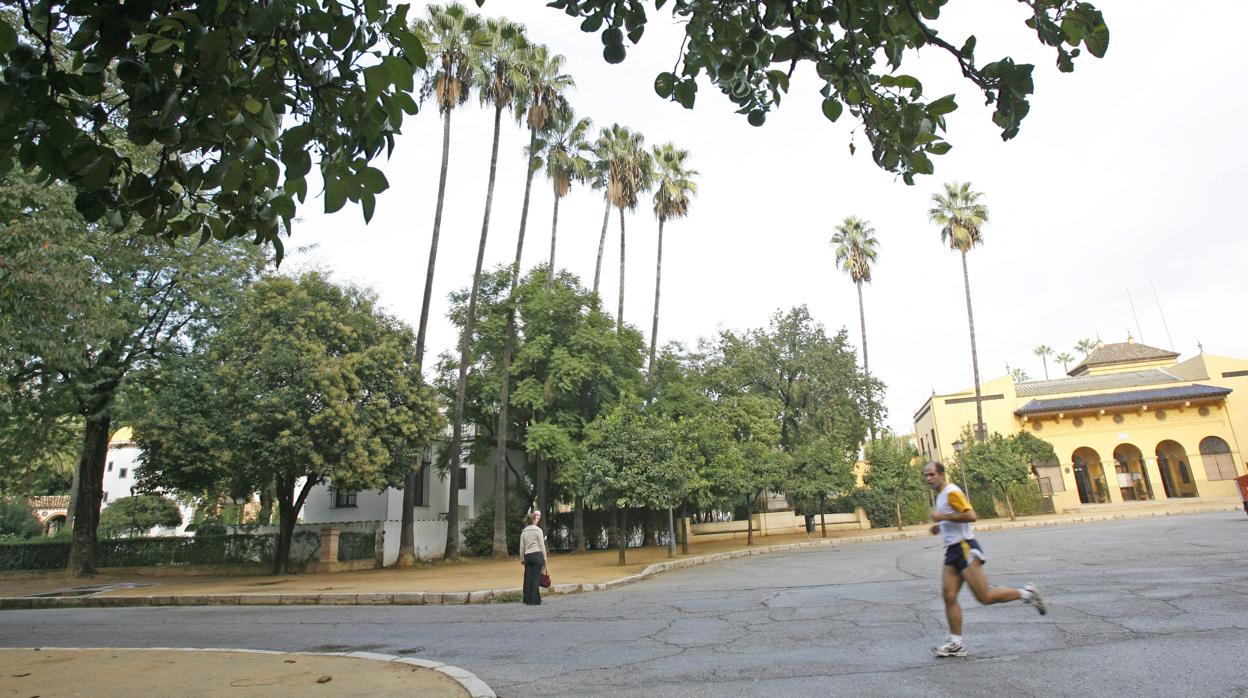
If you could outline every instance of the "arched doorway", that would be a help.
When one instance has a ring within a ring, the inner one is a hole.
[[[45,523],[44,528],[45,535],[50,536],[56,535],[64,526],[67,519],[66,515],[60,514],[51,516]]]
[[[1073,469],[1081,503],[1108,503],[1110,500],[1108,487],[1098,452],[1090,447],[1080,447],[1073,452],[1072,459]]]
[[[1195,497],[1199,496],[1187,458],[1186,450],[1177,442],[1170,439],[1159,442],[1156,448],[1156,456],[1167,496],[1172,498],[1181,497]]]
[[[1129,443],[1124,443],[1116,447],[1113,455],[1115,463],[1116,479],[1123,501],[1152,500],[1153,496],[1151,485],[1144,464],[1144,457],[1139,448]]]
[[[1206,472],[1207,479],[1211,481],[1234,479],[1237,475],[1235,463],[1228,444],[1223,438],[1211,435],[1201,440],[1199,446],[1202,462]]]

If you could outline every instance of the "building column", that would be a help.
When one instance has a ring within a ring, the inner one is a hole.
[[[1143,456],[1144,468],[1149,480],[1155,501],[1165,501],[1169,498],[1165,490],[1165,481],[1163,480],[1159,464],[1156,457]]]
[[[320,554],[319,558],[321,563],[337,563],[339,545],[340,529],[336,527],[323,527],[320,531]]]

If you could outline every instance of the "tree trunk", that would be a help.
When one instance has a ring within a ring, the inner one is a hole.
[[[655,300],[652,321],[652,328],[649,355],[648,372],[653,374],[656,353],[658,324],[660,303],[662,255],[663,247],[664,218],[659,217],[656,266]]]
[[[501,559],[508,557],[506,534],[506,500],[507,464],[506,451],[510,424],[509,413],[510,366],[514,351],[515,331],[515,292],[518,284],[527,220],[534,166],[536,130],[531,128],[529,150],[530,155],[527,168],[525,190],[515,256],[512,264],[503,356],[500,368],[500,408],[497,428],[494,506],[495,511],[493,533],[492,558]]]
[[[1016,516],[1009,493],[1008,488],[1003,488],[1003,492],[1010,520],[1012,521],[1016,520]]]
[[[86,418],[83,435],[83,447],[77,467],[77,483],[73,513],[73,525],[67,573],[70,577],[92,576],[96,571],[94,555],[102,493],[102,484],[110,434],[111,420],[107,407],[101,407]],[[105,405],[111,401],[111,390],[107,398],[101,398],[94,404]]]
[[[753,544],[752,507],[752,502],[751,498],[747,496],[746,501],[747,527],[747,546],[752,546]]]
[[[686,505],[682,503],[680,512],[681,522],[681,529],[682,533],[681,537],[682,553],[686,555],[689,554],[689,532]]]
[[[541,458],[536,458],[534,471],[536,482],[535,482],[537,505],[537,510],[542,512],[542,519],[539,523],[539,526],[542,530],[544,534],[547,530],[549,515],[547,497],[547,464],[545,460]]]
[[[583,498],[577,494],[574,501],[573,536],[575,540],[574,551],[578,553],[582,553],[587,552],[587,548],[584,525],[584,505]]]
[[[820,497],[820,520],[822,532],[821,538],[827,538],[827,532],[826,515],[825,511],[826,507],[826,497]]]
[[[546,287],[548,292],[553,290],[554,281],[556,273],[555,260],[559,206],[561,197],[556,193],[554,202],[553,211],[550,248],[550,253],[548,269],[548,277]]]
[[[975,438],[981,442],[985,439],[980,381],[978,368],[976,342],[969,282],[969,274],[967,268],[966,251],[961,251],[965,293],[967,307],[972,357],[977,425]]]
[[[444,559],[455,561],[459,560],[458,479],[462,461],[463,416],[466,397],[466,382],[473,334],[475,327],[475,317],[484,257],[488,234],[496,172],[501,123],[502,107],[498,106],[495,113],[493,139],[484,213],[467,313],[460,349],[461,356],[457,383],[452,433],[451,460],[451,476],[448,491],[447,533]]]
[[[903,529],[900,503],[901,499],[899,495],[895,499],[895,506],[896,526],[899,531]]]
[[[611,206],[609,197],[604,197],[605,205],[604,216],[597,257],[593,287],[593,294],[597,295],[599,291],[603,256]]]
[[[449,159],[451,112],[448,108],[443,115],[443,132],[442,153],[438,191],[435,209],[435,215],[416,342],[416,366],[423,383],[423,364],[432,291],[446,187]],[[420,459],[416,458],[411,471],[406,474],[404,484],[403,510],[401,516],[399,554],[395,564],[396,568],[410,567],[415,563],[414,530],[415,481],[420,469]]]
[[[289,572],[290,553],[292,545],[294,529],[297,523],[299,513],[307,497],[319,478],[310,475],[296,498],[294,490],[296,481],[293,477],[288,480],[278,482],[276,496],[279,508],[279,530],[273,565],[273,574],[285,574]]]
[[[260,508],[257,517],[257,523],[261,525],[266,525],[271,523],[274,500],[273,489],[271,484],[264,487],[259,493],[260,503]]]
[[[876,439],[876,420],[869,367],[866,330],[865,329],[865,315],[862,286],[862,281],[856,281],[859,303],[863,364],[863,370],[867,380],[867,403],[869,434],[872,441]]]
[[[617,516],[619,520],[618,531],[619,550],[618,555],[618,564],[623,567],[626,563],[626,550],[629,536],[628,533],[628,512],[627,507],[617,507]]]
[[[619,292],[617,322],[617,335],[622,333],[624,306],[625,282],[625,229],[624,210],[621,206],[619,210],[620,218],[620,261]]]

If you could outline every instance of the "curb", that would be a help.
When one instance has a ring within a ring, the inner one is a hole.
[[[253,654],[276,655],[325,656],[344,657],[385,662],[396,662],[434,670],[454,680],[470,694],[471,698],[496,698],[496,694],[491,687],[472,673],[464,669],[434,661],[361,651],[347,652],[289,652],[266,650],[231,648],[190,648],[156,647],[131,648],[121,647],[66,647],[46,646],[41,648],[27,647],[6,647],[5,650],[36,650],[41,649],[78,651],[83,650],[130,651],[225,652]]]
[[[31,610],[69,608],[173,606],[260,605],[453,605],[488,603],[499,597],[521,594],[521,587],[463,592],[326,593],[316,594],[253,594],[73,597],[0,597],[0,610]],[[927,529],[912,529],[837,538],[815,539],[801,542],[757,547],[655,563],[632,575],[599,583],[554,584],[548,593],[557,595],[606,590],[645,579],[667,571],[751,556],[821,547],[834,547],[928,537]],[[1075,515],[1060,519],[1003,521],[975,524],[979,532],[1191,514],[1239,511],[1239,506],[1227,504],[1197,507],[1187,510],[1155,510]]]

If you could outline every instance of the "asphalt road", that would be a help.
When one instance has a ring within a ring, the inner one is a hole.
[[[845,694],[891,696],[1248,696],[1248,518],[1241,513],[1219,513],[983,533],[992,583],[1017,586],[1032,580],[1046,593],[1048,616],[1017,603],[981,608],[964,589],[966,659],[936,659],[928,649],[943,640],[945,629],[938,589],[941,553],[934,538],[765,555],[681,570],[608,591],[548,599],[544,606],[289,607],[135,608],[0,612],[0,646],[177,646],[316,651],[365,650],[437,660],[471,670],[503,696],[808,696]]]

